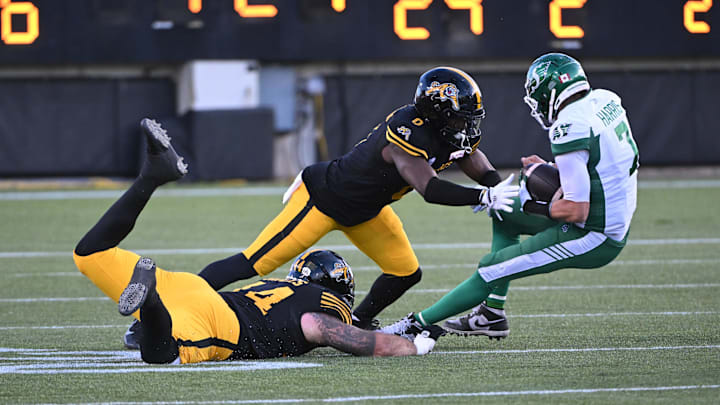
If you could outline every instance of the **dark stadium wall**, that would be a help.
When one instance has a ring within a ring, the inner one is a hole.
[[[175,107],[174,85],[171,80],[157,79],[108,80],[104,79],[53,79],[49,80],[24,79],[20,80],[0,80],[0,176],[7,177],[36,176],[76,176],[99,175],[127,176],[137,174],[140,140],[137,123],[145,116],[158,117],[172,115]]]
[[[35,79],[0,79],[0,177],[76,176],[134,176],[138,173],[141,141],[137,123],[145,116],[159,119],[172,135],[176,147],[194,169],[187,180],[210,180],[230,178],[267,179],[272,177],[273,143],[273,112],[268,109],[197,111],[177,117],[175,84],[170,78],[124,79]],[[593,88],[609,88],[621,96],[628,113],[643,165],[720,165],[720,118],[714,91],[720,88],[720,71],[679,71],[587,72]],[[417,79],[416,74],[328,76],[324,104],[324,126],[330,157],[335,157],[347,151],[393,110],[412,101]],[[530,116],[522,100],[524,75],[515,72],[500,74],[474,73],[483,93],[487,116],[483,126],[482,149],[498,168],[518,167],[520,156],[536,153],[549,158],[550,152],[544,132]]]
[[[175,83],[170,79],[16,79],[0,81],[0,177],[81,176],[106,176],[133,177],[139,172],[142,141],[138,124],[143,117],[159,119],[172,136],[174,145],[193,167],[187,180],[211,180],[232,178],[267,179],[272,177],[273,112],[266,108],[236,110],[191,112],[181,117],[176,116]]]
[[[587,71],[592,87],[611,89],[620,95],[627,110],[634,136],[640,150],[641,163],[645,165],[720,165],[720,116],[717,112],[716,90],[720,88],[720,71],[617,72],[609,73]],[[397,107],[412,102],[417,79],[416,75],[382,76],[354,76],[328,76],[325,98],[325,129],[331,156],[337,156],[350,148]],[[481,148],[497,167],[518,167],[520,157],[535,153],[547,158],[551,156],[545,133],[529,114],[529,110],[523,101],[524,73],[492,74],[473,74],[482,90],[487,116],[482,126],[483,135]]]

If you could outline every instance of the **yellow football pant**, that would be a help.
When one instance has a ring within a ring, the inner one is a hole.
[[[157,268],[156,274],[157,282],[157,291],[172,319],[172,335],[177,341],[181,363],[192,363],[213,360],[225,360],[231,355],[232,349],[238,342],[240,331],[239,323],[236,315],[218,293],[209,286],[205,280],[194,274],[183,272],[170,272]],[[75,263],[80,272],[89,278],[104,294],[117,303],[122,292],[129,282],[140,255],[116,247],[86,256],[73,255]],[[139,310],[132,315],[141,321]]]
[[[243,253],[260,276],[265,276],[311,247],[321,238],[332,230],[341,230],[351,242],[375,262],[384,273],[397,276],[407,276],[413,274],[420,266],[399,218],[389,206],[385,206],[377,216],[363,223],[349,227],[343,226],[320,211],[312,204],[306,186],[302,183],[288,201],[283,209],[264,229],[255,240]]]

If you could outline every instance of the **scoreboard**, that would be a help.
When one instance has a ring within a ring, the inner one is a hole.
[[[532,58],[549,50],[565,51],[579,57],[608,58],[720,58],[720,6],[711,0],[0,0],[0,62],[3,66],[132,63],[142,64],[173,63],[196,59],[253,59],[274,62],[341,61],[413,61],[451,59],[474,60]]]

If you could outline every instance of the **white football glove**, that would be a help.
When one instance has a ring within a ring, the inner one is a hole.
[[[480,200],[480,204],[474,207],[472,211],[476,212],[481,211],[486,208],[495,212],[498,219],[502,221],[502,217],[498,211],[504,211],[509,213],[513,212],[512,206],[513,202],[512,198],[518,196],[519,192],[519,186],[511,184],[515,174],[511,174],[504,180],[493,187],[488,188],[485,192],[481,193]]]
[[[442,328],[436,325],[431,325],[424,328],[421,333],[417,334],[414,339],[413,342],[416,347],[417,355],[424,355],[430,352],[434,347],[438,339],[446,333]]]

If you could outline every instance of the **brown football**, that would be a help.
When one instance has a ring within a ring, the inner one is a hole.
[[[551,202],[561,198],[563,194],[560,181],[559,172],[555,166],[545,163],[533,163],[522,168],[522,174],[526,179],[526,188],[533,200],[545,202]]]

